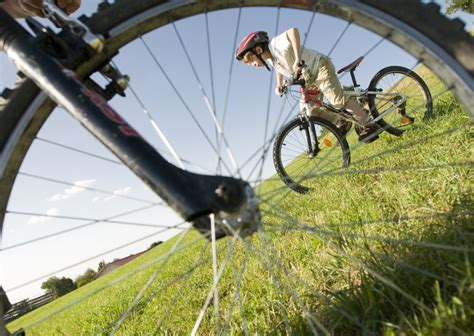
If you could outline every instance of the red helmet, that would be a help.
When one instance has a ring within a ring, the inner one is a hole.
[[[255,32],[251,33],[244,37],[244,38],[241,42],[239,47],[236,52],[236,59],[240,61],[241,61],[244,55],[249,51],[253,50],[254,47],[260,44],[261,44],[265,47],[268,45],[269,41],[268,35],[266,32],[262,31],[257,31],[259,32]]]

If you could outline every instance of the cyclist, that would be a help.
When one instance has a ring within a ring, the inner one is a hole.
[[[16,18],[24,18],[30,16],[43,16],[43,0],[0,0],[0,8],[5,10],[7,12],[12,16]],[[68,14],[75,12],[81,5],[81,0],[55,0],[56,5],[57,5],[64,11]]]
[[[276,69],[276,82],[275,93],[281,97],[282,92],[283,76],[289,77],[294,73],[302,73],[302,59],[306,63],[308,71],[304,74],[307,88],[318,88],[335,108],[344,108],[350,111],[359,123],[365,126],[359,134],[359,142],[370,142],[377,138],[378,125],[370,122],[366,111],[354,100],[345,97],[342,87],[337,77],[333,63],[329,57],[321,53],[301,46],[300,41],[300,34],[298,28],[291,28],[270,40],[267,33],[262,31],[253,32],[244,37],[236,52],[236,58],[246,64],[256,67],[264,67],[270,72],[269,63]],[[336,124],[329,112],[315,111],[307,111],[308,114],[318,114],[323,118],[327,119]],[[345,134],[350,128],[350,124],[340,126]]]

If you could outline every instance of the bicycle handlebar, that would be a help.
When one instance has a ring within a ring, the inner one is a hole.
[[[301,72],[293,73],[289,80],[285,80],[285,81],[282,87],[282,92],[281,96],[288,93],[289,87],[293,86],[294,85],[299,85],[302,87],[306,86],[305,85],[305,79],[301,78],[302,71],[307,68],[307,67],[304,61],[301,61],[300,65],[302,69],[302,70]]]

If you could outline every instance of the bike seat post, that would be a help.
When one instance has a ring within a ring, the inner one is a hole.
[[[352,68],[354,69],[350,70],[350,73],[351,77],[354,87],[358,87],[360,86],[357,82],[355,76],[355,74],[354,73],[356,68]]]

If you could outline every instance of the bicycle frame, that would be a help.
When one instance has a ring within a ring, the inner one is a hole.
[[[398,97],[401,98],[397,102],[383,112],[378,115],[378,117],[374,118],[373,121],[376,122],[383,118],[394,110],[404,106],[407,100],[407,96],[403,94],[399,93],[380,93],[382,92],[363,90],[358,89],[353,91],[344,91],[347,96],[354,97],[359,101],[362,100],[367,100],[368,95],[376,95],[380,101],[382,95],[387,97],[386,101],[388,101]]]
[[[388,98],[384,101],[389,101],[395,98],[400,98],[397,102],[381,113],[377,117],[373,119],[373,122],[377,122],[396,109],[400,108],[404,108],[407,99],[406,95],[397,93],[383,93],[375,91],[362,90],[356,88],[356,90],[350,91],[344,91],[347,96],[354,97],[359,101],[362,100],[367,100],[368,95],[377,95],[378,99],[381,100],[381,96],[385,96]],[[311,105],[318,107],[323,107],[330,111],[334,113],[341,113],[341,110],[335,108],[331,105],[323,102],[320,98],[321,91],[316,89],[307,89],[304,87],[300,87],[300,92],[303,98],[303,102],[306,106],[309,111]],[[351,122],[358,123],[353,119],[346,119]]]
[[[246,229],[248,234],[254,231],[259,223],[259,209],[252,200],[253,192],[250,186],[244,181],[229,177],[201,175],[182,170],[167,161],[133,128],[111,107],[104,98],[84,85],[76,76],[74,72],[65,68],[57,61],[40,49],[31,35],[4,11],[0,9],[0,51],[5,51],[18,67],[58,104],[62,106],[110,150],[185,220],[190,221],[196,220],[193,225],[202,232],[211,231],[209,218],[203,221],[203,217],[212,213],[216,214],[216,223],[223,219],[228,223],[240,221],[231,221],[236,218],[246,217],[246,224],[236,224],[235,230]],[[217,237],[228,234],[224,227]]]

